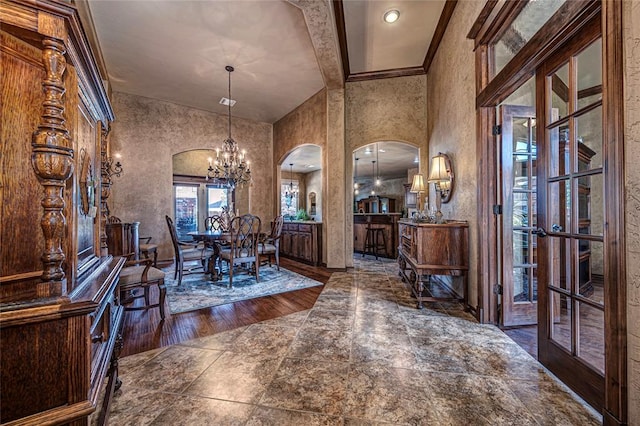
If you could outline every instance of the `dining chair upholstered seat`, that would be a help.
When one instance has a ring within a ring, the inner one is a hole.
[[[152,237],[140,237],[139,240],[140,242],[139,247],[140,255],[141,259],[144,255],[144,258],[149,259],[151,254],[153,256],[153,266],[157,268],[157,258],[158,254],[157,253],[158,245],[150,243]]]
[[[124,294],[130,293],[139,288],[143,288],[143,294],[133,298],[144,297],[145,302],[143,306],[129,306],[125,305],[125,310],[146,310],[150,308],[159,307],[161,319],[165,320],[165,307],[166,289],[164,281],[166,275],[163,271],[152,266],[152,259],[141,259],[139,260],[130,260],[125,263],[125,267],[121,270],[119,281],[121,296],[121,300],[125,299]],[[157,285],[159,293],[158,299],[158,303],[150,304],[150,286]]]
[[[210,248],[205,247],[203,243],[189,243],[179,241],[176,228],[172,220],[169,216],[165,216],[170,233],[174,250],[175,269],[174,278],[178,280],[178,286],[181,285],[183,275],[194,273],[204,273],[210,259],[214,255],[214,251]]]
[[[221,247],[219,255],[220,259],[228,264],[229,274],[229,288],[233,287],[233,279],[234,267],[238,265],[253,265],[253,271],[255,272],[256,282],[259,282],[259,262],[258,246],[261,223],[260,217],[248,214],[235,217],[231,220],[230,232],[230,243],[228,247]]]
[[[272,223],[271,233],[262,240],[259,245],[259,256],[266,256],[268,260],[269,266],[271,266],[271,262],[272,256],[275,257],[275,261],[278,272],[279,270],[279,248],[284,219],[282,215],[278,215]]]

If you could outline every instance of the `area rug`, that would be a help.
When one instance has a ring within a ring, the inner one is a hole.
[[[229,278],[226,272],[220,281],[211,281],[208,275],[202,274],[193,274],[184,276],[180,287],[177,286],[177,280],[173,280],[174,272],[173,268],[164,269],[166,273],[165,282],[167,289],[167,297],[171,313],[187,312],[203,308],[266,296],[321,285],[321,283],[281,267],[279,272],[275,267],[264,266],[260,268],[260,282],[256,283],[255,277],[243,271],[234,274],[233,288],[227,288]]]

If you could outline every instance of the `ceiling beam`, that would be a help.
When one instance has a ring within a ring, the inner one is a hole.
[[[415,67],[402,68],[376,71],[364,72],[352,74],[351,73],[347,79],[347,82],[361,81],[379,79],[399,77],[419,75],[424,75],[425,73],[423,66],[417,66]]]
[[[425,73],[428,73],[431,64],[433,60],[444,35],[449,22],[457,4],[457,0],[446,0],[446,1],[435,30],[428,50],[423,63],[423,68]]]

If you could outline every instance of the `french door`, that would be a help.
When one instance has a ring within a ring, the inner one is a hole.
[[[536,231],[538,246],[539,360],[598,410],[604,406],[605,372],[605,335],[612,324],[605,322],[608,308],[605,304],[606,294],[616,281],[604,273],[608,247],[604,245],[606,194],[604,190],[607,178],[604,172],[602,78],[602,47],[599,25],[593,24],[536,70],[538,132],[537,198],[538,204],[538,221]]]
[[[537,228],[537,197],[536,172],[537,154],[535,109],[528,106],[502,105],[500,109],[501,121],[501,155],[503,215],[502,232],[503,249],[502,254],[502,274],[501,325],[506,326],[537,324],[537,237],[535,233]]]

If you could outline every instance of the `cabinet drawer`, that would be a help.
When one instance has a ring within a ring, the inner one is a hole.
[[[283,226],[283,230],[286,231],[297,231],[298,229],[298,224],[290,223],[285,223]]]
[[[299,232],[311,233],[312,231],[312,225],[304,224],[299,224]]]

